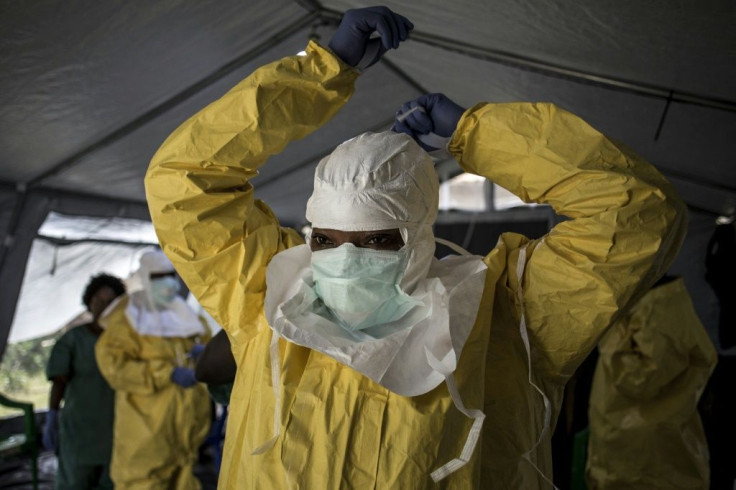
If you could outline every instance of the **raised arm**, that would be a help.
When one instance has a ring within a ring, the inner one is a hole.
[[[257,324],[247,314],[259,311],[265,286],[265,267],[275,253],[301,242],[295,231],[282,229],[268,206],[254,198],[252,186],[249,182],[268,157],[279,152],[291,141],[305,136],[328,121],[351,96],[356,73],[319,45],[310,42],[306,56],[289,57],[260,68],[218,100],[184,123],[164,143],[153,158],[145,180],[148,205],[162,248],[197,299],[234,338],[250,337],[252,332],[238,330],[237,326]]]
[[[552,205],[557,213],[573,219],[559,224],[542,239],[525,245],[526,258],[522,286],[525,315],[537,371],[549,378],[563,381],[571,375],[626,304],[653,284],[675,257],[685,233],[686,209],[669,184],[653,167],[631,152],[607,138],[575,115],[549,104],[479,104],[464,112],[458,112],[458,106],[439,94],[433,94],[419,100],[427,112],[413,114],[408,123],[415,117],[433,116],[440,124],[428,128],[442,136],[449,137],[448,128],[457,122],[448,147],[465,171],[487,177],[526,201]],[[509,251],[509,287],[516,292],[519,286],[516,276],[518,251]],[[439,115],[432,113],[436,108],[442,110]]]
[[[265,267],[273,255],[303,241],[295,231],[280,228],[277,219],[265,204],[255,199],[250,181],[268,157],[281,151],[290,141],[302,138],[326,123],[349,99],[359,72],[350,66],[368,56],[367,66],[407,37],[408,29],[401,17],[388,10],[371,8],[347,12],[330,45],[331,52],[311,41],[304,56],[291,56],[260,68],[219,99],[180,126],[164,143],[153,158],[146,177],[146,193],[153,221],[163,249],[198,300],[228,332],[233,344],[247,340],[259,325],[256,317],[261,310],[265,285]],[[369,36],[374,30],[380,34],[380,49]]]
[[[670,185],[653,167],[631,152],[613,142],[574,115],[549,104],[481,104],[464,113],[449,148],[467,171],[485,176],[519,196],[525,201],[550,204],[558,214],[573,218],[555,226],[545,237],[529,246],[522,286],[526,318],[531,340],[538,348],[535,355],[538,368],[552,378],[560,376],[562,381],[572,374],[625,305],[649,288],[665,271],[676,255],[686,230],[686,209]],[[512,280],[510,285],[515,289],[520,285]]]

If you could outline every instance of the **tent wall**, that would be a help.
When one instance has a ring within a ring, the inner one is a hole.
[[[0,238],[3,245],[0,252],[0,282],[3,286],[0,290],[0,359],[4,352],[15,312],[30,249],[39,228],[51,211],[69,215],[101,217],[123,217],[150,220],[147,207],[141,203],[107,199],[55,191],[31,191],[26,193],[0,193],[0,201],[3,211],[0,215]]]

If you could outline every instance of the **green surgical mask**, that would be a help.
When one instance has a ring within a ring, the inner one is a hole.
[[[398,320],[416,305],[417,301],[408,296],[400,289],[399,284],[405,268],[406,258],[404,251],[387,251],[356,247],[349,243],[335,248],[314,252],[311,256],[311,263],[315,293],[336,319],[338,324],[349,331],[356,331]]]
[[[169,304],[175,299],[180,287],[176,278],[172,276],[163,277],[151,280],[151,296],[155,305],[158,306],[165,306]]]

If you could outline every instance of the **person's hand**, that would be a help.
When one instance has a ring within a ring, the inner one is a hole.
[[[42,442],[44,447],[49,450],[55,451],[58,445],[58,437],[59,433],[58,422],[58,410],[49,409],[46,416],[42,434]]]
[[[348,65],[362,70],[377,62],[387,50],[398,48],[399,44],[407,39],[410,31],[415,26],[406,18],[393,12],[386,7],[380,6],[357,9],[353,9],[346,11],[336,31],[328,44],[329,49]],[[371,38],[371,34],[377,32],[378,38]]]
[[[176,367],[172,372],[170,380],[181,387],[188,388],[198,384],[195,376],[194,370],[188,368],[182,367]]]
[[[205,345],[200,343],[195,343],[188,353],[187,356],[192,359],[197,359],[205,349]]]
[[[425,94],[404,104],[398,112],[392,129],[393,131],[408,134],[421,146],[428,151],[432,151],[444,148],[450,140],[465,109],[441,93]]]

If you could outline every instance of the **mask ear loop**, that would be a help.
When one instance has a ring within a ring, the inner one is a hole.
[[[259,455],[264,453],[273,447],[278,439],[280,432],[281,404],[281,395],[279,342],[279,334],[274,330],[272,330],[272,337],[269,350],[270,354],[271,372],[275,403],[274,410],[273,432],[274,436],[260,446],[252,451],[251,455]]]
[[[540,469],[531,459],[531,454],[539,446],[550,430],[551,424],[551,403],[544,391],[532,380],[532,369],[530,344],[525,316],[525,312],[523,297],[523,276],[526,264],[526,248],[522,247],[519,251],[519,255],[517,263],[516,271],[518,283],[517,298],[519,302],[520,313],[520,334],[527,354],[528,376],[528,383],[542,396],[545,409],[544,422],[543,430],[534,445],[522,455],[542,477],[547,482],[554,487],[555,490],[560,490],[554,484]]]
[[[443,239],[438,237],[434,237],[435,242],[446,246],[460,255],[468,256],[472,255],[472,254],[460,246],[448,240]]]

